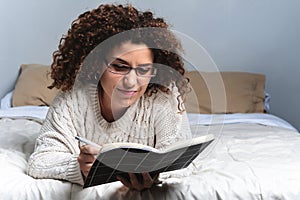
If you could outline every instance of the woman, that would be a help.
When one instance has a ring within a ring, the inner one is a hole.
[[[50,88],[56,87],[61,90],[60,94],[56,97],[49,111],[36,142],[35,150],[29,159],[28,172],[31,176],[38,178],[51,178],[65,180],[75,183],[82,184],[88,173],[94,160],[100,149],[94,146],[80,144],[75,140],[75,136],[80,136],[100,145],[115,142],[132,142],[141,143],[161,149],[178,140],[190,138],[191,133],[182,100],[187,89],[188,80],[183,76],[185,72],[179,54],[182,46],[168,29],[168,25],[160,18],[154,18],[151,12],[140,12],[131,6],[100,5],[97,9],[83,13],[73,23],[67,35],[62,38],[58,50],[54,52],[51,76],[54,81]],[[153,186],[154,180],[148,173],[142,173],[143,183],[139,182],[134,174],[129,174],[130,180],[118,178],[127,188],[141,190]]]

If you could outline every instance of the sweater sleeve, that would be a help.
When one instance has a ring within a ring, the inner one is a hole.
[[[158,101],[156,101],[157,113],[155,120],[155,127],[156,143],[155,148],[162,149],[167,146],[171,144],[180,140],[191,139],[192,135],[188,120],[186,111],[180,112],[178,109],[178,102],[176,96],[173,94],[165,95],[161,95]]]
[[[35,150],[29,159],[27,171],[30,176],[37,178],[50,178],[70,181],[73,183],[83,184],[83,179],[77,159],[79,152],[78,144],[74,138],[76,131],[72,121],[72,110],[76,100],[70,95],[70,91],[65,93],[60,93],[55,99],[52,105],[49,109],[47,116],[42,127],[39,135],[36,141]]]

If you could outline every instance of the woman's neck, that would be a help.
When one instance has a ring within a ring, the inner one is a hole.
[[[99,103],[101,110],[101,114],[106,121],[109,122],[113,122],[117,120],[123,116],[127,109],[127,108],[116,106],[112,105],[112,103],[111,99],[107,96],[102,93],[104,92],[98,92],[98,97]]]

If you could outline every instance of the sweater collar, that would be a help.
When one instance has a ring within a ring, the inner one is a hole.
[[[106,121],[103,117],[101,113],[101,107],[99,102],[97,85],[96,84],[92,84],[89,88],[89,95],[92,97],[93,101],[93,110],[95,114],[97,121],[100,126],[105,129],[108,128],[117,128],[130,126],[130,123],[134,117],[134,115],[140,100],[141,100],[141,98],[128,108],[122,117],[121,116],[118,120],[111,122]]]

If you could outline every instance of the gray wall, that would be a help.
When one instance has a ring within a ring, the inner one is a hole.
[[[262,73],[266,74],[267,78],[266,90],[271,96],[271,113],[281,117],[300,129],[300,107],[298,103],[300,96],[300,79],[296,76],[300,76],[300,38],[300,0],[253,0],[249,1],[241,0],[190,0],[186,1],[178,0],[163,0],[157,1],[149,0],[137,1],[130,1],[139,8],[152,10],[159,16],[163,16],[173,25],[173,29],[186,34],[202,45],[209,53],[221,71],[244,71]],[[20,0],[2,0],[0,10],[0,24],[1,28],[0,37],[0,53],[1,57],[0,76],[0,97],[12,88],[17,76],[19,65],[23,63],[34,63],[51,64],[51,53],[56,49],[60,38],[67,30],[72,20],[76,18],[79,13],[97,6],[102,1],[90,0],[86,1],[78,0],[53,0],[49,1],[31,0],[24,1]],[[108,2],[128,2],[126,1],[104,1]]]

